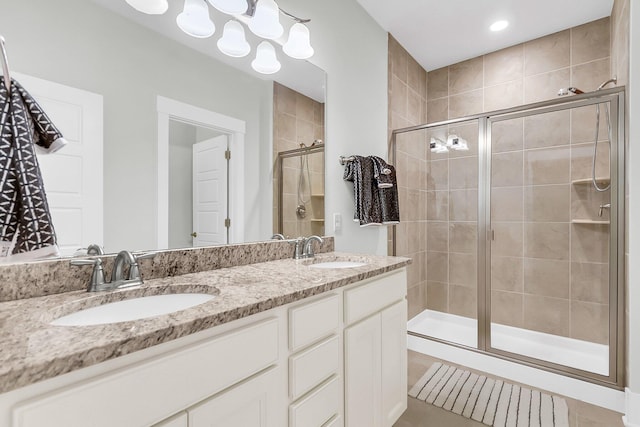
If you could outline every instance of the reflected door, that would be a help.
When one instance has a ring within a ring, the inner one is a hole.
[[[193,243],[194,247],[227,244],[227,230],[225,223],[227,216],[227,183],[228,179],[226,151],[228,146],[227,135],[222,135],[193,145]]]

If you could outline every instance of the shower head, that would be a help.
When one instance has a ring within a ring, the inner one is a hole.
[[[614,77],[602,83],[596,90],[600,90],[604,88],[606,86],[611,83],[616,84],[617,84],[617,77]]]
[[[559,96],[563,96],[568,95],[571,93],[578,95],[578,94],[582,94],[585,93],[581,90],[575,87],[570,87],[566,88],[562,88],[558,91],[557,95]]]

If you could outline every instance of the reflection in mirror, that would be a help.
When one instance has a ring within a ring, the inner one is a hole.
[[[168,156],[171,160],[166,194],[159,194],[159,96],[244,121],[247,125],[242,148],[244,174],[237,190],[233,189],[234,181],[229,182],[227,196],[245,208],[239,218],[243,231],[241,240],[222,229],[219,242],[266,240],[275,232],[273,178],[276,153],[324,138],[324,131],[296,130],[283,139],[295,147],[275,148],[273,129],[279,127],[274,121],[274,82],[250,70],[250,63],[257,44],[248,34],[253,53],[245,58],[228,58],[216,48],[218,33],[209,39],[194,39],[181,32],[175,24],[175,18],[181,11],[181,2],[169,2],[169,11],[161,17],[152,17],[136,12],[123,1],[97,0],[64,0],[64,8],[57,2],[34,0],[29,2],[5,2],[0,17],[0,30],[6,39],[12,74],[35,78],[45,83],[45,90],[31,89],[25,79],[24,86],[35,96],[70,143],[58,153],[63,163],[79,162],[72,158],[88,151],[99,153],[98,163],[84,163],[76,169],[57,169],[50,157],[41,161],[48,174],[58,178],[45,186],[62,188],[59,195],[62,200],[66,190],[59,185],[69,184],[82,196],[72,211],[63,207],[52,213],[54,225],[67,255],[92,243],[100,244],[107,251],[160,249],[201,244],[190,237],[194,231],[193,188],[194,172],[184,163],[190,146],[185,139],[183,145],[171,139]],[[324,72],[306,61],[286,59],[278,47],[282,70],[270,77],[322,105],[324,101]],[[166,132],[188,133],[176,120],[170,120]],[[235,218],[232,203],[221,209],[221,219]],[[63,88],[74,95],[60,99],[49,87]],[[208,132],[191,123],[196,142]],[[87,109],[98,111],[86,122],[77,123],[77,117],[86,118]],[[161,202],[169,204],[163,214],[158,210]],[[163,240],[158,229],[166,221]],[[56,22],[56,33],[50,32],[51,22]],[[224,22],[215,24],[221,31]],[[287,31],[292,22],[284,22]]]

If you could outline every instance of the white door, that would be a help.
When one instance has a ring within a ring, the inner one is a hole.
[[[11,74],[33,96],[69,143],[54,154],[38,154],[38,159],[60,251],[64,255],[70,255],[80,248],[85,247],[92,243],[103,245],[103,99],[100,95],[18,73]]]
[[[225,154],[228,147],[228,139],[226,135],[222,135],[193,145],[193,247],[227,244],[227,229],[224,222],[227,217],[227,160]]]

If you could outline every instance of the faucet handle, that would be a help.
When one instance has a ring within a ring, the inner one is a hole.
[[[104,272],[102,258],[96,258],[94,259],[82,259],[74,260],[70,261],[70,265],[74,266],[93,265],[93,269],[91,277],[89,283],[87,287],[87,291],[96,291],[101,286],[105,284]]]
[[[137,255],[134,255],[135,262],[130,265],[128,280],[140,280],[142,283],[142,278],[140,272],[138,260],[154,258],[157,254],[157,252],[148,252]]]
[[[315,256],[315,255],[312,244],[314,240],[315,241],[319,243],[317,244],[322,244],[324,240],[320,237],[316,235],[313,235],[309,237],[306,240],[304,247],[304,256],[308,258],[311,258]]]

